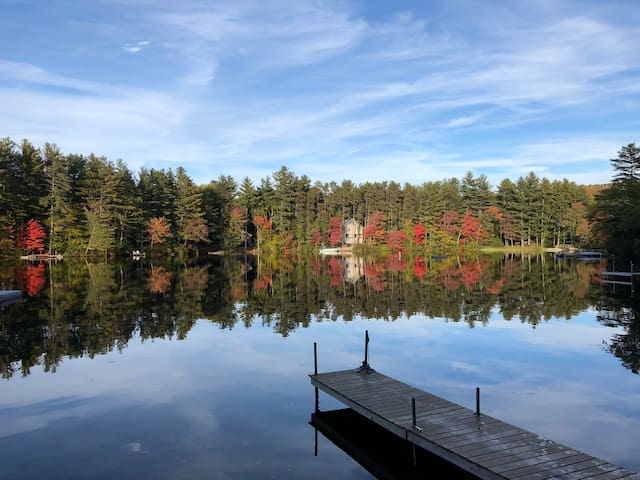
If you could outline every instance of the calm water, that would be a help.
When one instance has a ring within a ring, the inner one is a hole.
[[[370,331],[370,364],[379,371],[473,409],[476,385],[482,388],[482,411],[557,441],[640,472],[640,323],[638,303],[627,287],[605,287],[598,283],[599,264],[556,262],[551,258],[407,259],[394,257],[372,261],[332,258],[260,260],[215,259],[214,263],[172,266],[144,263],[111,265],[64,262],[49,270],[38,265],[0,267],[0,279],[7,288],[22,288],[27,299],[0,312],[0,479],[29,478],[124,478],[139,479],[316,478],[353,479],[372,478],[365,469],[320,434],[315,457],[314,430],[309,424],[315,395],[306,375],[313,370],[313,342],[318,342],[320,371],[357,367],[362,360],[364,330]],[[338,402],[321,394],[321,410],[343,408]]]

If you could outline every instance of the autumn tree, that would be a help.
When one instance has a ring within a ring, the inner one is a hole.
[[[414,227],[413,230],[413,242],[417,245],[422,246],[424,243],[426,236],[426,230],[422,222],[418,222]]]
[[[255,215],[253,220],[257,230],[257,248],[260,249],[262,242],[270,239],[272,231],[272,222],[268,217],[260,215]]]
[[[199,217],[193,217],[188,219],[185,223],[183,227],[182,233],[182,237],[186,246],[190,242],[196,243],[200,242],[204,242],[208,240],[208,230],[206,222],[203,218]]]
[[[19,228],[16,238],[16,247],[20,250],[28,253],[36,251],[40,252],[45,249],[45,242],[46,234],[43,226],[38,222],[31,218],[26,224]]]
[[[327,241],[330,246],[335,246],[339,244],[342,240],[344,233],[344,229],[343,224],[337,217],[333,216],[330,219],[330,223],[329,227],[327,231]]]
[[[368,221],[364,228],[363,233],[363,237],[366,239],[370,239],[372,244],[376,244],[385,240],[385,229],[386,215],[379,210],[376,211],[370,216]]]
[[[392,252],[403,252],[405,248],[404,244],[407,240],[407,236],[404,232],[396,230],[388,232],[387,239],[387,244],[389,248]]]
[[[310,242],[312,246],[321,246],[323,243],[323,238],[319,228],[315,227],[317,228],[314,228],[311,235]]]
[[[173,237],[171,230],[171,226],[168,220],[164,217],[153,217],[148,221],[147,226],[147,231],[150,241],[150,245],[152,248],[154,244],[160,244],[164,243],[167,239]]]
[[[480,240],[482,233],[480,222],[472,213],[471,210],[467,210],[462,220],[458,237],[456,242],[460,243],[461,238],[468,240],[472,240],[476,242]]]

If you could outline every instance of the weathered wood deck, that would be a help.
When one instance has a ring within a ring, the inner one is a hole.
[[[377,372],[362,373],[356,369],[310,375],[311,383],[318,389],[339,400],[360,414],[400,437],[435,454],[470,473],[484,479],[547,479],[640,480],[640,475],[557,443],[542,438],[537,435],[484,414],[477,415],[471,410],[420,390]],[[415,428],[412,411],[412,399],[416,399],[416,411]]]

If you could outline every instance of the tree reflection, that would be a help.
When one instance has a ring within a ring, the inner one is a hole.
[[[614,333],[609,341],[604,343],[604,348],[620,360],[625,367],[637,375],[640,371],[640,300],[636,297],[631,296],[628,287],[617,291],[604,288],[594,292],[594,304],[598,313],[596,318],[606,326],[622,329],[622,333]]]
[[[426,257],[395,253],[387,258],[335,257],[326,258],[291,255],[279,258],[248,257],[241,260],[225,257],[201,265],[75,263],[67,262],[49,267],[35,266],[38,273],[26,274],[28,265],[20,270],[8,265],[0,274],[7,285],[18,285],[34,298],[0,312],[0,369],[5,379],[17,374],[28,375],[34,365],[42,365],[45,371],[53,371],[68,357],[94,356],[126,347],[133,336],[142,341],[155,338],[185,338],[197,319],[205,319],[226,330],[239,326],[249,327],[257,322],[284,336],[315,321],[351,320],[355,318],[373,318],[389,321],[418,314],[454,322],[465,322],[471,327],[489,322],[493,314],[536,327],[555,316],[568,319],[592,306],[597,308],[599,321],[624,330],[614,333],[605,348],[636,374],[640,368],[640,332],[637,303],[630,303],[629,296],[618,297],[596,283],[600,265],[566,261],[558,262],[551,257],[531,256]]]

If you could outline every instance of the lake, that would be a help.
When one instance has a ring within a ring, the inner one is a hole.
[[[640,325],[638,297],[628,287],[599,284],[600,263],[556,260],[551,256],[506,256],[467,258],[392,257],[384,259],[338,258],[217,258],[177,265],[149,261],[106,264],[67,261],[51,266],[28,264],[0,266],[0,280],[5,287],[23,289],[25,301],[0,309],[0,479],[62,478],[67,479],[256,479],[273,478],[364,479],[373,477],[362,466],[321,434],[317,436],[309,423],[314,409],[314,392],[307,375],[313,371],[313,343],[317,341],[320,372],[357,367],[363,360],[365,329],[370,333],[370,363],[377,371],[473,409],[477,385],[481,388],[483,412],[624,467],[640,472]],[[324,412],[344,407],[321,393],[320,406]]]

